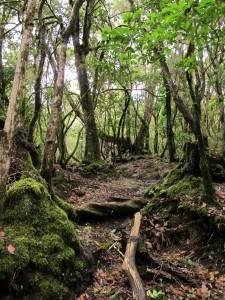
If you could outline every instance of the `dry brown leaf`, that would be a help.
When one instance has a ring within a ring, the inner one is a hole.
[[[209,295],[209,291],[206,285],[204,284],[202,284],[201,288],[199,288],[197,289],[197,293],[196,293],[198,297],[199,295],[200,299],[204,300],[208,299]]]
[[[10,254],[14,254],[16,249],[15,248],[12,244],[9,244],[7,248],[7,249]]]
[[[3,229],[0,229],[0,238],[5,237],[5,231],[4,233]]]

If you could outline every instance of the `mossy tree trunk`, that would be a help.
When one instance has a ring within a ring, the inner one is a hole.
[[[7,180],[8,178],[11,161],[13,154],[13,145],[14,137],[19,118],[19,108],[21,104],[24,87],[25,78],[27,66],[30,41],[31,43],[33,24],[33,20],[35,12],[36,2],[35,0],[27,0],[26,16],[23,23],[23,30],[20,49],[16,66],[11,95],[10,98],[4,126],[3,130],[0,133],[0,196],[1,202],[3,202]]]
[[[196,82],[194,83],[192,71],[186,71],[186,79],[188,84],[190,96],[192,100],[193,104],[193,118],[195,126],[195,134],[198,145],[199,154],[200,160],[200,169],[203,180],[203,184],[205,193],[205,196],[208,201],[212,201],[214,194],[214,190],[212,182],[211,174],[210,173],[208,160],[206,152],[206,145],[205,145],[201,127],[201,100],[203,99],[205,90],[205,73],[200,69],[199,71],[196,67],[195,71],[197,75],[196,78]],[[187,53],[186,58],[192,55],[194,51],[195,45],[191,42],[190,42]]]
[[[213,199],[214,191],[208,163],[204,141],[201,129],[201,108],[200,110],[202,96],[204,96],[205,84],[204,74],[198,73],[199,77],[195,88],[193,88],[193,81],[191,73],[186,72],[186,77],[189,88],[190,96],[192,100],[193,104],[193,109],[194,113],[192,117],[191,113],[190,113],[178,91],[178,88],[173,79],[167,63],[165,57],[161,56],[160,60],[161,70],[163,74],[166,79],[175,103],[179,111],[180,111],[188,125],[189,125],[196,138],[198,144],[198,148],[200,159],[200,169],[203,180],[204,187],[206,198],[209,202]],[[190,48],[192,52],[194,49],[190,43],[191,46],[188,50],[187,56],[191,55]],[[159,54],[158,50],[156,50],[156,54]],[[200,75],[202,77],[200,80]],[[198,70],[195,71],[198,72]]]

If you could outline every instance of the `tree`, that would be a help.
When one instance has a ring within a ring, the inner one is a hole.
[[[4,199],[5,189],[9,173],[10,165],[13,154],[13,146],[15,131],[19,121],[19,108],[21,104],[23,91],[24,87],[27,64],[28,60],[29,48],[32,36],[33,20],[35,12],[36,2],[35,0],[28,0],[27,4],[26,13],[23,23],[23,30],[20,49],[16,67],[14,79],[10,98],[4,126],[3,130],[1,131],[0,150],[0,191],[1,207]]]
[[[86,130],[86,141],[85,148],[84,161],[90,162],[91,161],[100,159],[100,149],[98,137],[98,133],[95,118],[93,97],[91,93],[91,89],[89,80],[88,75],[86,62],[87,56],[90,51],[90,47],[89,42],[94,8],[95,2],[94,0],[87,1],[85,12],[84,20],[81,26],[81,9],[85,1],[79,0],[81,1],[75,1],[75,8],[76,17],[74,27],[73,35],[73,39],[75,59],[76,70],[77,72],[80,91],[80,100],[83,112],[85,128]],[[83,28],[83,32],[81,32],[81,28]]]
[[[76,16],[77,10],[77,2],[75,2],[73,6],[69,21],[67,26],[62,30],[61,35],[60,48],[58,58],[58,67],[55,80],[54,93],[54,98],[51,109],[51,114],[48,122],[47,131],[45,139],[45,144],[44,153],[41,171],[41,175],[45,178],[51,188],[51,182],[53,170],[53,166],[55,161],[55,154],[57,147],[57,134],[59,129],[60,121],[60,116],[63,96],[64,90],[64,74],[65,70],[66,58],[67,45],[70,37],[73,31],[73,27],[76,21],[77,15]]]

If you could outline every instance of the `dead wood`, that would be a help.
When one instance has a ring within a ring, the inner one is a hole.
[[[200,284],[200,280],[197,278],[193,278],[193,274],[189,273],[179,266],[171,264],[171,263],[161,260],[153,255],[148,251],[143,254],[142,252],[142,258],[145,262],[145,264],[150,264],[154,267],[160,269],[160,273],[157,274],[160,276],[164,274],[165,275],[166,273],[166,276],[161,276],[168,279],[169,279],[168,275],[170,274],[171,276],[170,280],[179,280],[190,284],[193,286],[197,286]]]
[[[145,292],[142,282],[141,278],[136,267],[135,260],[135,256],[140,235],[141,218],[141,214],[142,213],[138,212],[135,215],[134,224],[131,230],[130,236],[127,245],[124,260],[122,267],[122,268],[127,275],[133,292],[133,299],[138,300],[142,300],[146,299]]]

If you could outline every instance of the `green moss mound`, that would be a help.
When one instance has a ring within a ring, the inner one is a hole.
[[[159,200],[163,199],[168,202],[175,200],[179,200],[183,201],[190,197],[193,198],[202,198],[203,194],[203,185],[201,177],[196,177],[192,175],[185,175],[183,169],[179,166],[174,169],[160,182],[146,190],[145,194],[146,198],[150,199],[147,205],[144,210],[147,212],[153,209],[153,207],[158,205]]]
[[[86,163],[85,168],[85,170],[89,173],[93,173],[95,174],[103,170],[108,168],[108,165],[103,161],[94,161]]]
[[[16,181],[8,191],[4,209],[4,219],[1,220],[0,251],[0,286],[5,288],[0,288],[0,294],[8,295],[13,295],[12,299],[18,297],[25,296],[29,299],[69,299],[82,280],[85,264],[82,253],[82,249],[77,236],[75,225],[68,218],[67,213],[52,200],[45,186],[31,178],[27,178]]]

